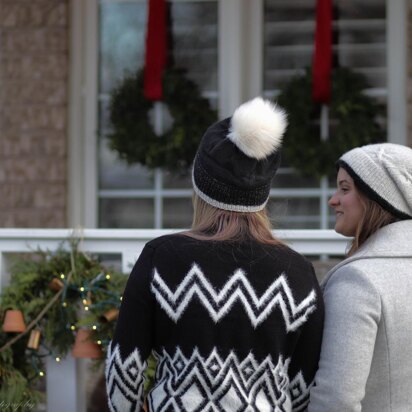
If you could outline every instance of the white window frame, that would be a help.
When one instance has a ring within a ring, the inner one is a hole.
[[[98,0],[70,0],[70,68],[69,91],[68,158],[68,225],[73,227],[97,228],[98,210],[97,107],[98,75]],[[219,117],[229,116],[239,104],[262,93],[263,53],[263,0],[218,0],[218,39]],[[407,63],[408,49],[407,45],[408,7],[408,0],[386,1],[387,13],[387,67],[388,141],[405,145],[407,141]],[[321,189],[321,207],[326,207],[327,187],[318,189],[303,189],[298,191],[282,190],[272,190],[271,194],[275,196],[298,197],[310,195],[318,196]]]

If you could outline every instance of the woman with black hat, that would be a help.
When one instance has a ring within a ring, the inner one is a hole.
[[[216,123],[209,128],[203,137],[195,159],[193,171],[194,205],[193,225],[190,231],[161,237],[147,243],[131,274],[124,294],[114,338],[109,347],[106,370],[106,376],[109,405],[112,411],[140,411],[143,403],[143,375],[149,354],[153,351],[157,359],[155,383],[147,397],[149,411],[299,411],[305,409],[318,363],[323,323],[323,301],[311,263],[272,236],[270,224],[265,210],[272,179],[279,165],[281,139],[286,127],[286,117],[282,110],[260,97],[240,106],[232,117]]]
[[[337,191],[328,202],[336,213],[335,231],[354,238],[347,258],[328,273],[322,285],[325,302],[325,324],[320,362],[315,385],[311,391],[309,411],[318,412],[374,412],[381,411],[406,412],[412,409],[412,149],[397,144],[383,143],[354,149],[344,154],[338,161]]]

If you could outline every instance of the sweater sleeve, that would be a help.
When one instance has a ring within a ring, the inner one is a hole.
[[[322,294],[312,267],[312,272],[314,288],[316,295],[316,307],[315,311],[311,313],[301,329],[300,335],[289,365],[289,380],[290,384],[289,388],[292,405],[292,411],[305,411],[309,402],[310,389],[313,383],[318,366],[322,336],[324,317],[324,307]]]
[[[106,363],[106,385],[110,412],[133,411],[141,411],[143,406],[144,388],[144,381],[143,374],[147,366],[146,360],[150,354],[152,347],[154,300],[150,290],[153,267],[152,262],[153,249],[146,245],[130,274],[123,296],[118,319],[113,339],[108,348]]]
[[[366,384],[370,369],[381,311],[380,295],[365,274],[352,266],[347,266],[340,269],[333,274],[326,285],[324,290],[325,310],[325,322],[319,367],[315,380],[315,386],[311,389],[309,412],[356,412],[361,411],[361,402],[364,397]]]

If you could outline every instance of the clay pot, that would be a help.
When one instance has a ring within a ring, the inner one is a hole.
[[[100,358],[104,355],[99,345],[91,339],[92,334],[92,330],[82,329],[77,331],[75,343],[72,350],[72,356],[76,358],[88,358],[95,359]]]
[[[54,278],[49,282],[48,286],[51,290],[55,291],[59,291],[60,290],[64,287],[64,283],[60,279],[56,278]]]
[[[4,319],[2,328],[4,332],[23,332],[26,330],[26,326],[24,320],[23,313],[19,310],[7,310]]]

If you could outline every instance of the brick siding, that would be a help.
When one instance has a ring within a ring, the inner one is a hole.
[[[68,66],[68,0],[0,0],[0,203],[0,227],[66,227],[67,183],[67,88]]]

